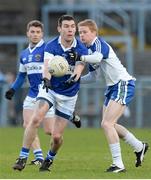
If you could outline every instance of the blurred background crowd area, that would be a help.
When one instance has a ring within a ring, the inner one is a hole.
[[[151,0],[34,0],[30,1],[18,0],[0,0],[0,47],[0,122],[0,126],[4,126],[8,124],[21,124],[22,120],[22,102],[26,94],[26,90],[29,84],[25,84],[23,88],[17,93],[15,98],[9,103],[5,100],[4,95],[6,90],[14,80],[18,71],[19,57],[20,51],[27,46],[28,41],[25,35],[26,33],[26,26],[28,22],[34,19],[40,20],[44,23],[45,31],[45,40],[47,41],[59,33],[56,30],[58,18],[63,14],[70,14],[74,16],[77,22],[86,18],[91,18],[95,20],[99,28],[99,35],[104,37],[105,40],[111,44],[122,62],[127,68],[129,72],[137,78],[137,84],[136,99],[133,104],[131,113],[127,111],[125,118],[133,119],[133,121],[126,122],[123,119],[122,121],[130,126],[139,127],[151,126],[150,119],[151,115],[149,110],[151,82],[150,78],[151,72],[150,68],[151,66],[151,20],[150,22],[151,14]],[[85,126],[98,126],[100,117],[100,110],[103,100],[104,81],[103,83],[102,77],[93,87],[91,85],[83,86],[80,91],[80,101],[78,101],[77,110],[81,115]],[[143,119],[144,115],[147,116],[145,120]],[[90,120],[94,118],[94,122]]]

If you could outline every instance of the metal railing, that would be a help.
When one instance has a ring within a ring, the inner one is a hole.
[[[49,23],[52,23],[49,19],[49,13],[57,13],[58,11],[58,14],[63,13],[74,15],[75,12],[83,13],[84,12],[88,14],[88,18],[92,18],[96,21],[99,26],[100,23],[100,25],[104,23],[117,30],[121,32],[125,35],[129,34],[131,27],[131,30],[135,30],[136,32],[136,36],[138,40],[138,48],[140,51],[144,50],[146,33],[145,35],[145,22],[147,18],[149,18],[146,14],[146,13],[151,11],[151,4],[147,1],[128,1],[130,2],[124,1],[113,1],[115,2],[110,1],[94,0],[96,1],[86,0],[80,1],[71,1],[73,2],[60,1],[63,3],[59,3],[59,1],[50,1],[49,0],[50,4],[49,3],[45,5],[41,8],[42,20],[45,26],[45,32],[46,36],[51,35],[51,31],[49,29]],[[123,26],[117,21],[108,15],[109,12],[113,12],[119,16],[122,20],[123,22]]]
[[[104,91],[105,87],[103,82],[97,81],[99,82],[91,84],[85,85],[81,85],[81,88],[79,94],[78,100],[76,106],[76,111],[81,117],[82,123],[82,127],[100,127],[100,123],[102,114],[102,109],[104,98]],[[151,120],[150,122],[151,113],[150,109],[151,103],[151,98],[150,94],[151,90],[151,82],[150,77],[146,78],[147,77],[140,77],[136,82],[136,90],[135,97],[131,104],[130,105],[129,111],[130,111],[128,115],[122,116],[119,122],[120,123],[130,127],[142,128],[143,127],[151,127]],[[1,84],[0,87],[0,126],[6,126],[11,125],[9,117],[9,114],[11,110],[9,106],[8,100],[4,99],[4,94],[6,90],[8,85],[4,84]],[[19,98],[17,98],[19,95],[21,100],[20,102],[16,102],[14,101],[15,106],[14,107],[17,111],[15,119],[21,126],[22,122],[22,102],[25,97],[25,93],[19,93],[21,94],[16,93],[16,100]],[[23,89],[22,87],[22,92],[25,92],[26,88],[25,86]],[[18,109],[15,107],[19,107]]]

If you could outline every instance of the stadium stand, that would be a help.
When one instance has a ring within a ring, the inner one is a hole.
[[[18,56],[20,51],[26,44],[25,31],[26,23],[32,19],[38,19],[42,20],[45,26],[45,31],[46,39],[56,35],[57,18],[62,14],[68,13],[74,15],[77,21],[79,21],[85,18],[91,18],[96,21],[100,28],[100,35],[103,35],[106,40],[109,41],[116,50],[119,57],[124,65],[128,67],[129,72],[132,72],[136,76],[138,81],[140,76],[144,77],[140,79],[139,86],[140,90],[146,81],[145,86],[149,86],[151,83],[148,78],[151,74],[150,67],[151,63],[150,60],[151,54],[150,50],[151,44],[151,39],[150,30],[151,24],[150,20],[151,14],[151,5],[149,0],[140,0],[139,2],[136,0],[94,0],[42,0],[23,1],[13,0],[0,0],[0,17],[1,21],[0,36],[0,70],[4,73],[11,72],[16,73],[18,62]],[[87,124],[92,125],[93,123],[86,120],[91,115],[96,120],[93,125],[98,126],[96,122],[100,113],[100,109],[95,109],[96,107],[97,98],[94,94],[94,102],[90,102],[89,107],[84,107],[91,109],[91,113],[88,114],[86,109],[82,109],[82,107],[88,102],[82,101],[84,103],[81,107],[81,115],[86,119],[84,121],[87,126]],[[143,116],[144,110],[140,116],[140,108],[144,106],[142,99],[137,99],[135,103],[136,108],[133,108],[132,119],[137,113],[136,117],[140,120],[138,122],[134,121],[129,123],[130,126],[136,126],[138,127],[143,126],[141,116]],[[82,94],[89,93],[88,87],[83,88]],[[0,113],[4,108],[5,107],[0,107]],[[5,86],[0,96],[6,88]],[[99,95],[100,99],[102,96],[100,93]],[[81,98],[85,96],[81,94]],[[146,119],[145,125],[147,125],[147,121]],[[12,19],[16,19],[13,22]],[[0,125],[2,124],[0,119]],[[122,38],[122,40],[117,40]]]

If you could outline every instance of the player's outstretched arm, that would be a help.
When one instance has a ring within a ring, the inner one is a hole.
[[[26,73],[24,73],[20,72],[17,77],[15,81],[12,85],[11,88],[6,91],[5,96],[6,99],[11,100],[15,93],[17,89],[21,88],[23,84],[25,81]]]
[[[43,80],[42,78],[43,84],[43,89],[46,89],[46,92],[48,92],[48,89],[51,89],[51,82],[50,84],[51,75],[48,70],[48,61],[52,59],[54,56],[54,55],[47,52],[45,52],[44,55],[44,64],[43,75],[42,73],[43,77]]]
[[[79,80],[79,79],[81,76],[82,72],[84,69],[85,65],[82,63],[78,63],[75,67],[73,74],[70,76],[70,78],[65,81],[66,86],[67,85],[70,85],[74,83]]]
[[[75,81],[78,81],[81,76],[82,73],[85,67],[85,64],[81,63],[76,63],[75,69],[74,70],[73,75],[76,75]]]
[[[90,55],[80,55],[76,52],[73,50],[71,50],[68,54],[71,60],[78,61],[80,61],[94,64],[97,63],[101,62],[101,61],[103,57],[103,55],[99,52],[97,52],[97,51]]]

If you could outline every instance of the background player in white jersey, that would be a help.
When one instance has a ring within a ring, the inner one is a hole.
[[[122,160],[121,151],[119,140],[119,138],[124,139],[126,143],[130,144],[134,149],[136,156],[136,160],[135,167],[141,166],[144,156],[148,148],[148,144],[144,143],[139,140],[131,133],[125,128],[121,125],[117,124],[118,120],[123,113],[125,109],[125,107],[129,104],[132,99],[134,95],[135,85],[135,78],[128,74],[124,66],[123,66],[110,45],[101,38],[98,37],[98,29],[96,23],[90,19],[85,20],[78,23],[78,29],[81,41],[87,46],[90,55],[84,56],[80,56],[75,52],[71,52],[70,56],[75,57],[75,60],[80,61],[87,62],[89,63],[90,71],[87,75],[83,76],[81,82],[86,83],[95,80],[99,73],[100,69],[101,69],[105,77],[107,88],[105,94],[105,100],[103,110],[103,115],[101,125],[104,130],[110,149],[112,156],[113,162],[111,166],[105,171],[110,172],[124,172],[125,168]]]
[[[54,113],[54,117],[55,119],[53,124],[51,133],[52,141],[51,146],[43,163],[39,170],[42,171],[49,171],[49,168],[51,165],[55,156],[63,142],[63,134],[64,130],[68,123],[74,111],[79,89],[80,81],[80,77],[82,72],[84,68],[84,63],[81,62],[76,64],[72,60],[69,55],[69,52],[73,49],[77,51],[80,55],[84,55],[88,54],[87,49],[80,41],[75,38],[76,28],[75,20],[72,16],[64,15],[59,18],[58,23],[58,31],[61,35],[46,44],[44,58],[44,71],[43,75],[44,83],[41,87],[38,94],[37,98],[36,107],[33,115],[30,122],[27,127],[24,134],[23,145],[22,149],[20,153],[19,160],[15,163],[13,168],[18,170],[22,170],[25,166],[29,153],[30,148],[33,140],[37,134],[37,130],[45,115],[52,106]],[[61,77],[57,77],[51,76],[48,70],[47,64],[49,59],[50,60],[56,55],[64,56],[67,60],[71,68],[70,69],[74,71],[69,74],[65,75]]]
[[[15,93],[23,84],[27,75],[28,78],[29,84],[29,86],[28,94],[24,101],[23,106],[23,127],[26,128],[28,124],[33,113],[34,107],[36,102],[36,98],[39,91],[39,87],[37,87],[41,84],[42,78],[42,72],[44,64],[44,53],[45,43],[43,39],[43,25],[40,21],[36,20],[32,20],[34,21],[30,21],[27,25],[27,36],[29,40],[29,45],[26,49],[21,52],[20,59],[20,63],[19,72],[17,77],[15,81],[12,85],[10,89],[6,92],[5,97],[10,100],[11,100]],[[31,164],[41,164],[44,158],[43,157],[42,151],[40,147],[40,143],[39,139],[37,135],[32,144],[31,147],[33,150],[35,156],[35,160],[31,161]],[[51,108],[45,117],[45,119],[43,125],[44,129],[46,133],[51,135],[51,125],[53,122],[53,118],[51,114]]]

